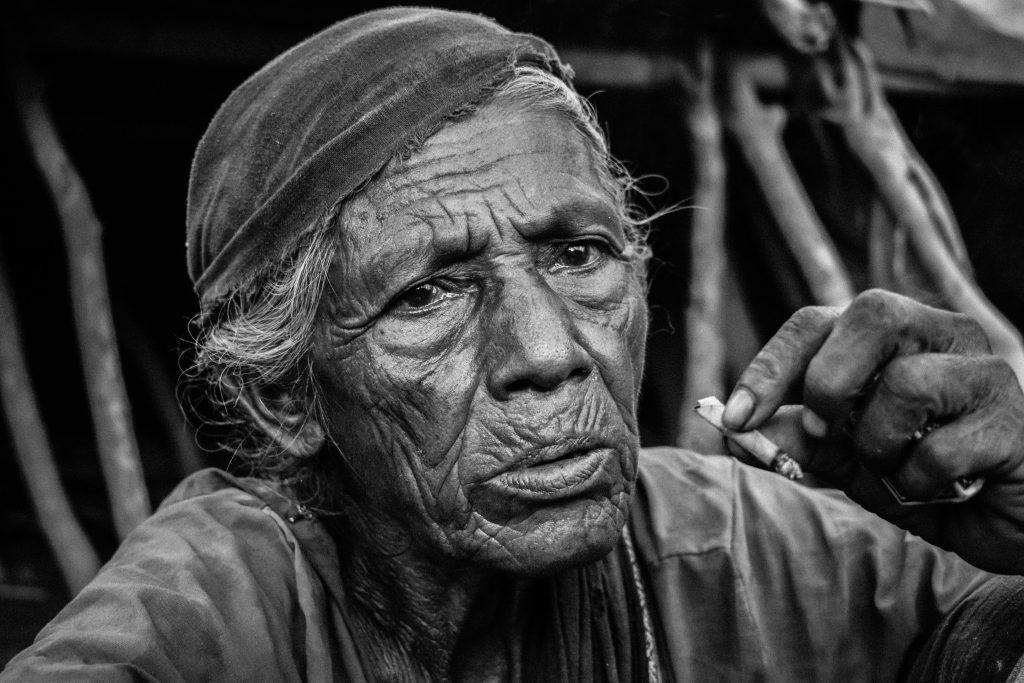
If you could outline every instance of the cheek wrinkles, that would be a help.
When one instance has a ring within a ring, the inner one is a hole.
[[[322,384],[329,389],[328,395],[341,396],[341,401],[331,405],[332,431],[343,453],[366,476],[384,467],[395,470],[395,474],[405,480],[412,479],[420,489],[421,498],[433,498],[435,492],[423,487],[431,483],[415,473],[441,466],[440,479],[448,477],[455,462],[445,463],[447,455],[459,440],[467,411],[462,401],[453,401],[459,394],[440,383],[447,374],[435,367],[429,367],[415,379],[397,377],[383,369],[381,355],[364,343],[348,348],[345,359],[333,359],[325,365],[329,372],[323,373],[324,363],[319,364]],[[399,460],[404,460],[406,466],[398,467]]]
[[[646,312],[642,300],[631,298],[616,310],[613,315],[595,319],[588,319],[580,325],[583,344],[597,364],[602,375],[617,399],[624,393],[631,396],[639,387],[646,333]]]
[[[343,425],[349,430],[359,430],[362,438],[348,448],[341,447],[345,457],[355,464],[369,493],[384,486],[383,496],[370,494],[374,500],[393,500],[395,505],[420,511],[427,514],[413,515],[413,519],[427,519],[439,523],[466,516],[467,504],[458,485],[458,458],[454,457],[460,450],[460,436],[456,437],[451,447],[431,462],[431,455],[424,451],[424,445],[436,445],[424,431],[423,425],[433,422],[429,411],[430,401],[426,395],[408,395],[397,397],[384,392],[375,392],[360,411],[364,418],[359,423]],[[402,489],[415,492],[414,496],[402,495]],[[376,445],[376,449],[364,447],[366,443]]]

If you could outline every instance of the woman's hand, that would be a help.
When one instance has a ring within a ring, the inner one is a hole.
[[[1024,395],[1009,365],[991,353],[982,329],[968,317],[929,307],[890,292],[872,290],[859,295],[845,310],[815,307],[798,310],[765,346],[742,375],[726,405],[724,424],[733,429],[761,429],[818,477],[842,489],[863,506],[988,570],[1024,574]],[[984,477],[987,481],[981,491],[966,503],[901,506],[881,481],[885,475],[910,499],[928,501],[961,477]],[[780,407],[790,390],[802,387],[804,407]]]

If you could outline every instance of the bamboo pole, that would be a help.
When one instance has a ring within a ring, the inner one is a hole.
[[[758,95],[758,84],[765,76],[761,71],[779,71],[779,65],[775,61],[746,57],[736,57],[728,67],[728,106],[725,121],[757,183],[788,247],[794,255],[816,303],[831,306],[844,306],[854,297],[854,288],[836,249],[815,211],[786,151],[781,137],[786,118],[783,106],[763,103]],[[775,77],[768,73],[767,81]]]
[[[701,397],[724,396],[726,347],[721,321],[726,255],[725,239],[726,169],[722,144],[722,126],[715,97],[715,68],[713,47],[705,42],[697,51],[692,69],[680,68],[677,82],[681,89],[681,107],[684,126],[689,135],[693,174],[693,204],[690,240],[688,301],[684,316],[687,339],[682,400],[677,425],[676,444],[704,453],[718,452],[722,449],[721,436],[694,412],[693,407]]]
[[[13,73],[16,107],[33,155],[57,209],[66,243],[72,304],[89,401],[101,465],[108,489],[116,532],[122,538],[149,515],[150,507],[121,370],[108,293],[102,250],[102,227],[95,214],[83,182],[63,148],[42,97],[41,84],[28,70],[16,64]]]
[[[25,479],[31,502],[41,529],[61,572],[66,587],[73,596],[94,577],[100,566],[99,558],[75,516],[61,481],[27,370],[16,306],[2,257],[0,257],[0,373],[0,399],[10,430],[16,459]]]

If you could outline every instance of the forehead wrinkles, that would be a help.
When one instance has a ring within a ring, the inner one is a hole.
[[[434,247],[446,252],[453,239],[465,241],[468,250],[473,250],[469,244],[486,240],[488,231],[496,229],[498,235],[507,237],[519,220],[540,212],[546,199],[554,200],[559,194],[558,187],[563,185],[552,171],[544,192],[528,189],[517,174],[512,173],[501,163],[514,156],[530,156],[531,152],[524,151],[489,159],[482,164],[480,158],[462,159],[462,166],[454,166],[460,155],[447,155],[421,164],[415,168],[403,168],[384,178],[365,194],[361,205],[373,215],[375,228],[367,232],[365,223],[353,223],[351,227],[363,232],[372,244],[383,245],[396,239],[413,242],[420,248]],[[566,188],[573,182],[566,176]],[[356,236],[350,243],[363,240]]]
[[[413,226],[419,223],[428,227],[433,239],[435,247],[444,250],[454,235],[466,233],[464,239],[468,242],[478,242],[489,239],[492,231],[502,237],[514,237],[514,227],[520,219],[526,218],[538,209],[536,201],[519,182],[516,177],[513,183],[506,182],[440,191],[418,202],[404,213],[407,221]],[[474,251],[468,243],[466,251]]]
[[[524,151],[483,159],[475,155],[451,155],[445,159],[430,160],[413,169],[403,169],[381,179],[380,184],[370,190],[369,195],[379,221],[385,222],[395,215],[406,212],[428,218],[434,218],[454,214],[454,206],[458,203],[470,210],[477,209],[484,203],[495,204],[503,197],[513,209],[521,209],[522,202],[530,197],[518,176],[509,174],[503,164],[517,156],[525,157],[535,153]],[[510,188],[517,189],[520,199],[513,198]]]
[[[517,183],[512,186],[496,182],[492,184],[475,184],[470,188],[437,188],[436,193],[420,185],[412,186],[400,197],[393,196],[386,209],[366,199],[353,203],[346,215],[339,253],[353,267],[373,268],[380,259],[389,260],[406,251],[410,256],[420,256],[425,253],[435,253],[440,257],[462,253],[468,256],[485,248],[495,227],[498,235],[506,236],[519,218],[527,216],[533,204],[523,187]],[[389,267],[403,267],[402,262],[388,262]]]

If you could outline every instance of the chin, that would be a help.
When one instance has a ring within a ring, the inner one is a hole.
[[[619,541],[627,515],[630,493],[621,492],[610,499],[583,499],[557,510],[542,511],[505,530],[511,541],[493,549],[493,557],[485,558],[478,555],[476,560],[491,560],[492,568],[525,577],[546,576],[599,560],[611,552]]]

